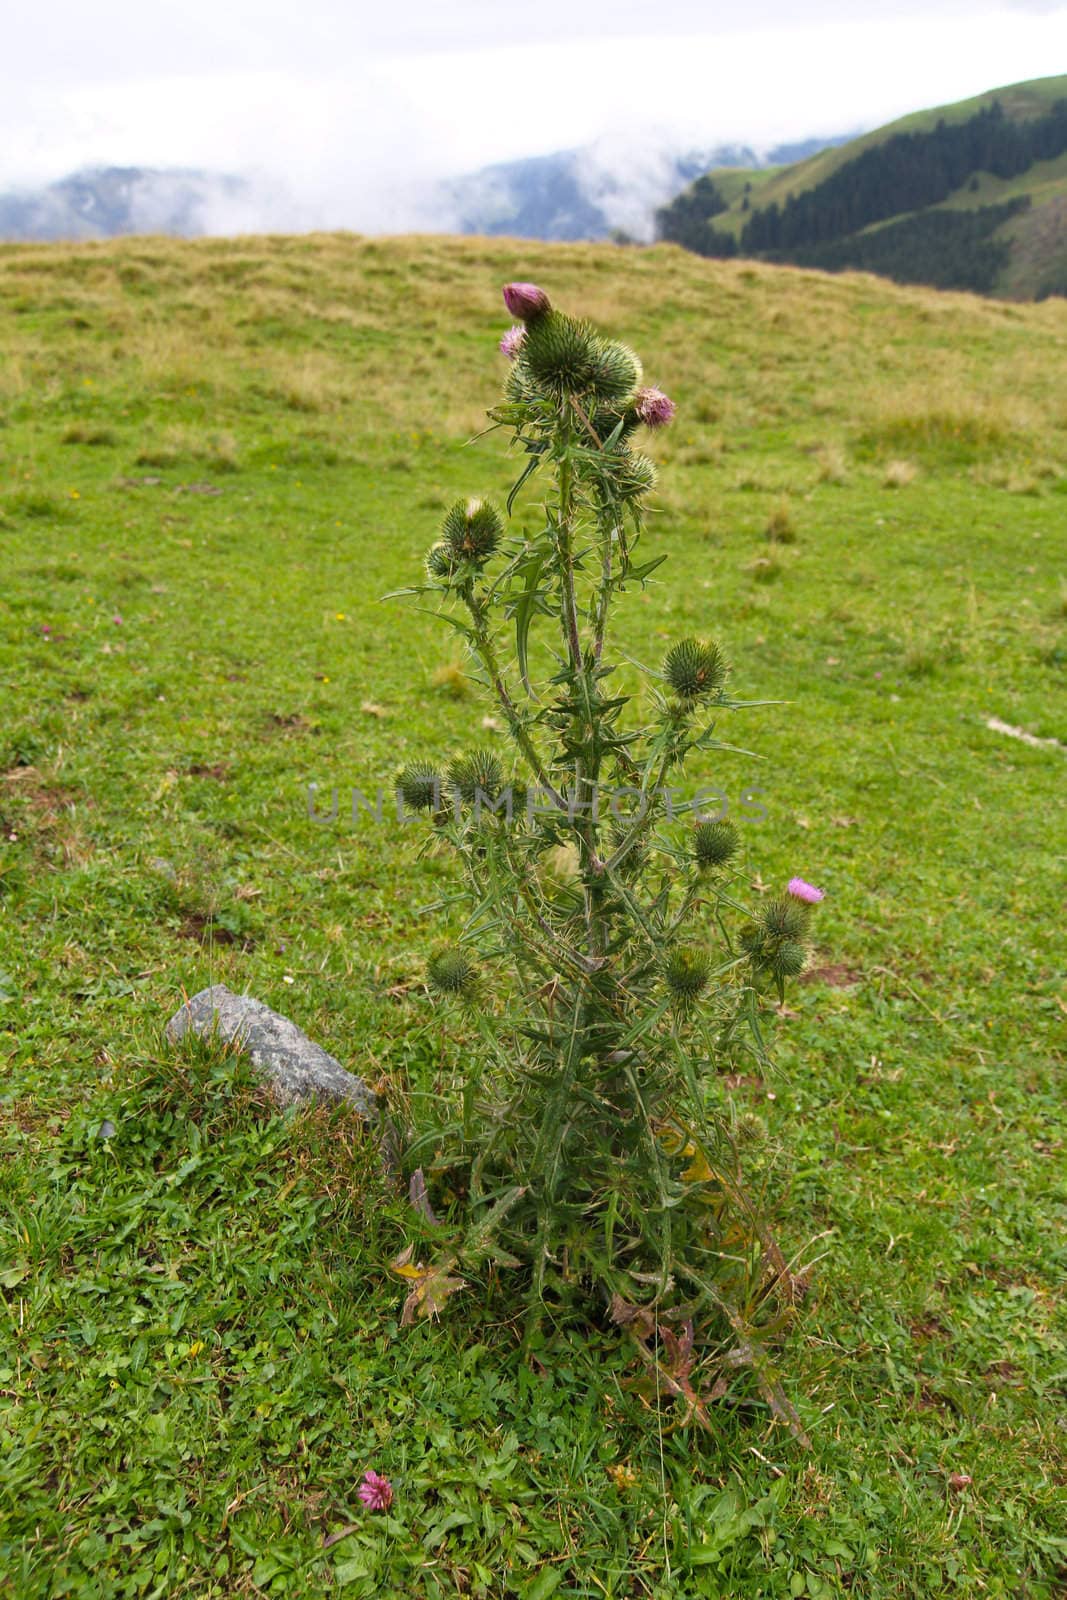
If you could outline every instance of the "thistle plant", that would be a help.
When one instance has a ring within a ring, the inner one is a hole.
[[[426,583],[406,592],[431,597],[465,641],[477,676],[510,737],[509,759],[485,747],[405,767],[396,777],[399,800],[426,819],[428,848],[451,849],[459,865],[466,922],[455,944],[434,951],[427,968],[429,987],[477,1039],[460,1093],[415,1129],[408,1150],[413,1189],[435,1250],[425,1265],[410,1247],[394,1266],[411,1284],[404,1319],[436,1314],[453,1291],[502,1267],[533,1305],[584,1293],[633,1337],[657,1387],[706,1423],[708,1395],[724,1392],[728,1373],[749,1367],[775,1414],[800,1427],[771,1366],[768,1343],[789,1312],[793,1280],[741,1172],[744,1137],[721,1085],[722,1070],[746,1051],[764,1061],[764,1014],[803,966],[816,890],[798,880],[753,913],[738,898],[739,833],[731,821],[706,819],[682,788],[687,763],[734,749],[719,736],[723,721],[750,703],[735,698],[723,649],[708,637],[678,638],[657,665],[641,665],[617,646],[618,616],[666,558],[647,549],[646,508],[657,470],[640,448],[642,432],[668,426],[676,407],[663,391],[645,385],[640,360],[626,345],[555,309],[539,286],[509,283],[503,297],[516,324],[499,341],[509,365],[502,399],[489,413],[492,429],[507,431],[521,467],[504,509],[476,496],[452,505],[425,560]],[[518,532],[509,520],[521,495],[537,506],[537,532]],[[429,1189],[452,1198],[455,1221],[438,1224],[427,1198]]]

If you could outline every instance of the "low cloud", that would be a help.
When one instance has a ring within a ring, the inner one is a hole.
[[[636,238],[648,238],[653,210],[676,189],[678,156],[737,140],[758,148],[882,123],[911,110],[965,98],[1000,84],[1039,75],[1065,56],[1067,9],[1055,0],[1009,0],[989,9],[952,0],[889,0],[894,9],[863,19],[843,0],[824,0],[799,17],[786,0],[757,0],[747,9],[666,0],[654,17],[634,0],[615,6],[591,38],[589,9],[547,0],[530,38],[516,39],[526,15],[485,0],[456,0],[445,39],[440,13],[417,0],[404,12],[312,0],[298,13],[280,0],[234,0],[209,12],[196,0],[167,0],[135,10],[123,0],[105,0],[90,10],[59,0],[46,9],[49,29],[70,12],[69,49],[48,51],[41,8],[19,7],[6,33],[0,83],[0,188],[43,187],[86,165],[242,176],[240,189],[214,183],[189,200],[208,232],[349,228],[360,231],[452,230],[470,213],[503,228],[516,206],[511,180],[490,166],[572,149],[576,201]],[[154,176],[139,202],[146,216],[168,214],[167,182]]]

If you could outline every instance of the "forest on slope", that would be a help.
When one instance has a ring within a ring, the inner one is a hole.
[[[1067,79],[1051,79],[894,125],[843,147],[829,163],[816,158],[770,176],[706,174],[658,213],[659,236],[708,257],[743,256],[833,270],[870,270],[901,282],[1037,298],[1067,293]]]

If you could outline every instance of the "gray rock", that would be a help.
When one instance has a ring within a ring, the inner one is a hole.
[[[367,1122],[380,1123],[376,1097],[361,1078],[346,1071],[339,1062],[311,1040],[293,1022],[252,997],[236,995],[224,985],[215,985],[192,996],[167,1023],[166,1038],[173,1045],[190,1032],[201,1038],[213,1037],[235,1046],[248,1056],[255,1070],[269,1082],[278,1101],[283,1105],[310,1099],[349,1102]]]

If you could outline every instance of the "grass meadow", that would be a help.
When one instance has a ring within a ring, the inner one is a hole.
[[[44,1597],[664,1597],[994,1596],[1054,1600],[1066,1593],[1062,854],[1067,732],[1067,301],[1025,306],[688,256],[677,250],[321,237],[0,248],[0,1595]],[[447,630],[415,606],[378,597],[416,578],[445,506],[459,493],[505,493],[515,473],[496,435],[468,445],[503,380],[501,282],[526,277],[633,344],[680,414],[651,444],[662,473],[648,540],[671,557],[626,611],[626,648],[650,660],[688,631],[721,639],[740,695],[780,703],[733,721],[730,736],[753,752],[696,775],[725,793],[746,845],[737,891],[754,899],[796,872],[826,887],[814,964],[776,1021],[774,1076],[729,1078],[786,1252],[820,1257],[780,1362],[813,1443],[805,1452],[741,1389],[706,1436],[632,1393],[630,1352],[606,1326],[548,1325],[524,1347],[519,1297],[503,1272],[488,1304],[459,1295],[441,1324],[399,1328],[404,1286],[387,1269],[414,1227],[350,1115],[277,1113],[234,1057],[204,1046],[167,1051],[161,1028],[186,994],[219,980],[275,1005],[405,1111],[461,1082],[470,1039],[428,1002],[422,974],[444,914],[423,911],[451,882],[447,858],[419,853],[415,831],[348,814],[350,790],[387,786],[401,760],[502,740]],[[394,1481],[391,1512],[366,1513],[355,1492],[368,1467]],[[341,797],[335,823],[308,816],[308,784]],[[988,726],[991,717],[1046,742],[1031,745]]]

